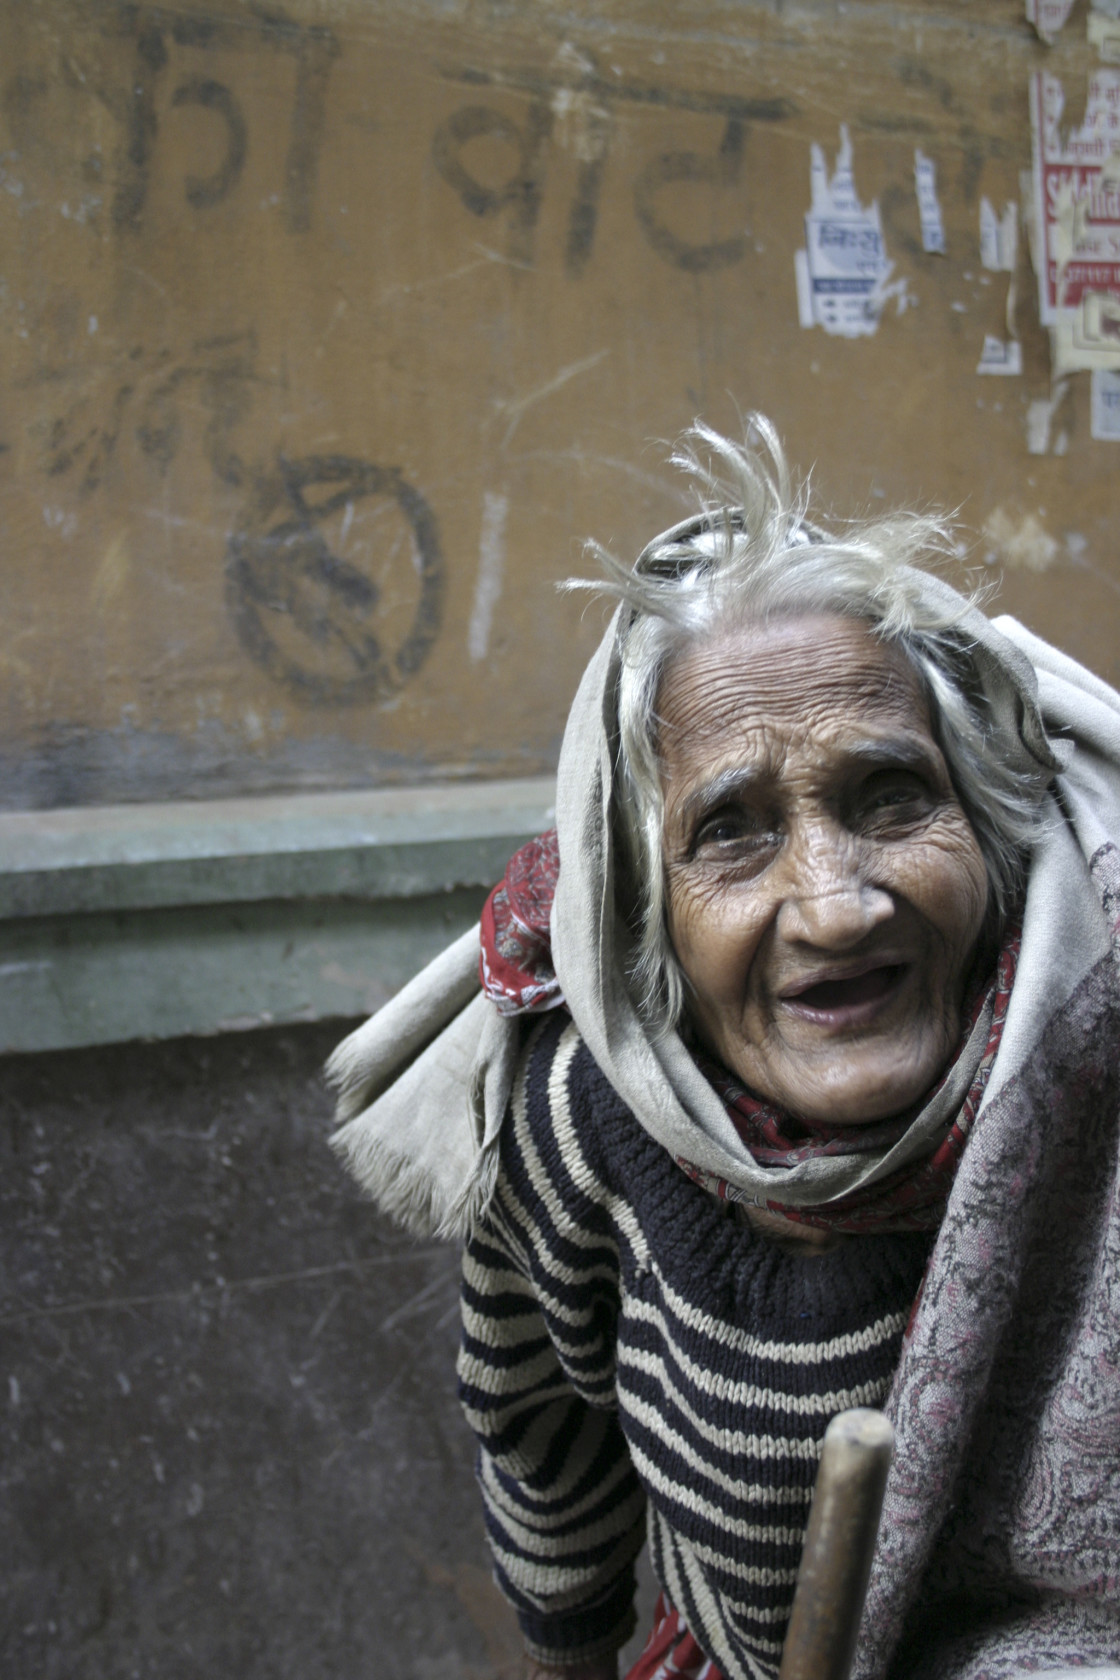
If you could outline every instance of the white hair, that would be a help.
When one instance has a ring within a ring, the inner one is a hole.
[[[667,666],[685,649],[739,627],[783,617],[830,613],[864,621],[883,642],[900,649],[917,673],[958,798],[976,836],[988,872],[990,925],[1000,924],[1023,890],[1026,850],[1037,831],[1044,773],[1035,782],[1021,770],[1021,754],[986,703],[962,622],[973,602],[961,599],[959,608],[933,606],[913,568],[957,553],[952,531],[943,518],[907,512],[845,526],[842,535],[831,535],[809,521],[807,485],[793,486],[778,436],[768,419],[750,415],[742,445],[697,422],[671,458],[700,488],[700,512],[653,540],[630,569],[597,544],[588,545],[608,574],[604,583],[573,580],[572,587],[596,588],[619,599],[629,611],[620,634],[616,806],[632,896],[637,944],[632,974],[644,1015],[655,1028],[675,1025],[684,1012],[686,985],[667,931],[658,696]]]

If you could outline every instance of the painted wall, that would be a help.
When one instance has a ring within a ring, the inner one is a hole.
[[[1017,201],[1030,157],[1027,78],[1055,65],[1083,87],[1089,52],[1079,35],[1043,46],[1013,0],[777,8],[718,0],[602,0],[594,5],[289,2],[285,14],[227,0],[159,6],[100,0],[8,0],[0,6],[0,800],[14,808],[545,772],[553,766],[566,706],[603,614],[555,591],[591,534],[628,555],[688,506],[663,467],[664,444],[696,415],[734,429],[737,405],[770,412],[826,500],[849,512],[914,501],[959,504],[1002,605],[1120,681],[1120,571],[1109,529],[1117,445],[1090,438],[1088,376],[1077,376],[1040,434],[1037,406],[1051,397],[1048,353],[1023,240],[1011,275],[980,265],[979,206]],[[843,123],[852,143],[852,189],[865,209],[877,203],[886,262],[871,327],[857,338],[800,325],[795,277],[818,146],[817,189],[833,190]],[[914,151],[933,161],[946,251],[923,250]],[[985,335],[1008,339],[1008,318],[1023,347],[1021,377],[977,375]]]

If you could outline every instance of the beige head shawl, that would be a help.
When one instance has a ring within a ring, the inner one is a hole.
[[[791,1169],[756,1164],[676,1032],[652,1036],[639,1016],[626,978],[632,938],[615,905],[617,854],[613,815],[619,617],[617,613],[582,679],[566,728],[559,765],[557,807],[561,868],[552,919],[553,956],[568,1008],[599,1067],[645,1128],[672,1155],[727,1181],[744,1200],[820,1205],[877,1182],[928,1151],[950,1123],[965,1094],[988,1033],[983,1017],[945,1086],[897,1145],[882,1154],[808,1160]],[[461,1236],[486,1207],[496,1174],[498,1141],[522,1039],[523,1022],[499,1017],[477,988],[478,930],[464,936],[336,1051],[328,1070],[340,1096],[335,1147],[381,1208],[417,1232]],[[1059,769],[1063,809],[1047,794],[1047,822],[1033,857],[1016,985],[985,1102],[1011,1077],[1050,1014],[1108,947],[1108,930],[1086,868],[1093,843],[1120,831],[1120,709],[1106,685],[1008,619],[995,622],[970,609],[961,620],[989,705],[1019,745],[1024,773]],[[922,574],[919,583],[934,605],[960,612],[962,599],[942,581]],[[1055,756],[1046,732],[1061,736]]]

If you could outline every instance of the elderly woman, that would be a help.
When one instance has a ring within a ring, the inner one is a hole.
[[[342,1153],[380,1203],[417,1229],[465,1235],[461,1396],[473,1430],[497,1578],[521,1619],[531,1674],[612,1680],[633,1622],[633,1559],[647,1536],[663,1597],[635,1675],[763,1680],[777,1672],[824,1428],[846,1406],[885,1405],[898,1440],[856,1663],[860,1675],[976,1677],[1109,1662],[1120,1658],[1120,978],[1120,698],[1011,620],[994,623],[919,565],[951,540],[935,520],[899,516],[830,535],[808,520],[769,426],[757,418],[743,448],[698,427],[686,463],[703,480],[705,511],[652,541],[630,571],[603,556],[618,610],[579,687],[560,758],[556,833],[523,849],[488,903],[479,932],[468,934],[337,1052]]]

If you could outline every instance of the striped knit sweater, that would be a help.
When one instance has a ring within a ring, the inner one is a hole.
[[[777,1672],[823,1433],[832,1415],[848,1406],[880,1404],[886,1396],[930,1243],[926,1236],[859,1236],[819,1255],[790,1254],[734,1219],[651,1139],[607,1084],[565,1012],[558,1009],[533,1031],[521,1058],[493,1204],[465,1248],[460,1394],[479,1445],[479,1473],[498,1582],[518,1612],[528,1649],[541,1661],[563,1664],[617,1648],[632,1631],[633,1562],[647,1530],[655,1573],[696,1640],[730,1680],[770,1680]]]

